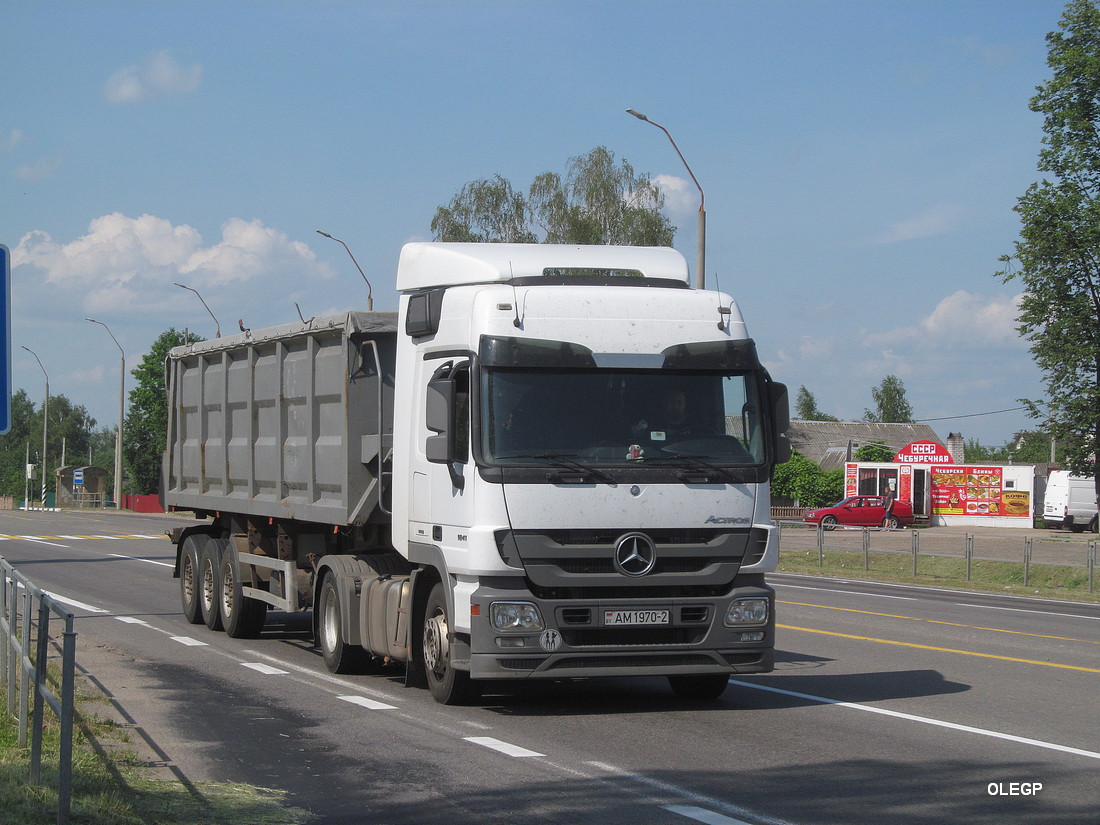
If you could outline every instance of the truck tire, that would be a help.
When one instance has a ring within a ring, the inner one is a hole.
[[[221,553],[218,608],[223,626],[227,635],[233,638],[256,638],[260,636],[266,620],[267,603],[244,596],[240,579],[238,556],[236,549],[230,543],[226,543]]]
[[[718,674],[695,674],[671,675],[667,677],[671,688],[677,697],[687,700],[698,701],[710,701],[715,700],[725,691],[729,681],[729,674],[720,673]]]
[[[469,672],[454,669],[451,659],[451,643],[454,637],[450,630],[444,586],[436,582],[425,604],[423,640],[421,647],[422,666],[433,698],[443,705],[457,705],[470,703],[480,697],[482,689],[481,683],[471,679]]]
[[[199,599],[203,620],[209,630],[222,631],[222,620],[218,605],[221,588],[221,573],[220,568],[222,549],[227,543],[224,539],[210,539],[204,543],[200,554],[199,577]]]
[[[331,573],[326,575],[320,591],[317,607],[317,631],[318,639],[326,666],[330,672],[342,674],[363,673],[373,670],[374,660],[363,647],[347,643],[342,632],[342,617],[345,606],[341,605],[335,574]]]
[[[182,613],[189,624],[202,624],[204,620],[201,608],[200,594],[201,584],[199,569],[202,549],[208,538],[205,534],[197,533],[186,537],[181,545],[180,566],[180,589]]]

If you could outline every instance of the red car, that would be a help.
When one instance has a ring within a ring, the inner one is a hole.
[[[830,530],[840,525],[847,526],[880,526],[892,528],[913,525],[913,513],[911,504],[900,501],[893,502],[891,514],[887,518],[883,496],[852,496],[832,506],[810,510],[804,517],[804,522],[820,524],[823,529]]]

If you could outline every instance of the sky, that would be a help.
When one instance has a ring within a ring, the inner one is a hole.
[[[669,130],[706,194],[706,282],[735,296],[772,378],[811,391],[820,410],[853,421],[875,406],[871,392],[888,374],[901,378],[916,419],[995,447],[1037,424],[1020,411],[1020,398],[1043,398],[1042,378],[1015,326],[1020,284],[996,276],[1020,233],[1014,203],[1036,179],[1043,120],[1027,107],[1036,87],[1048,79],[1045,36],[1059,25],[1062,0],[610,0],[395,2],[173,2],[8,0],[0,13],[5,35],[0,55],[0,241],[11,249],[12,383],[41,404],[43,372],[24,346],[39,354],[53,394],[64,393],[105,427],[117,425],[120,353],[99,319],[124,349],[128,373],[169,326],[213,338],[216,324],[189,286],[199,291],[225,334],[333,312],[365,308],[367,287],[342,245],[316,234],[319,228],[345,241],[372,283],[375,309],[396,309],[395,271],[402,244],[431,239],[431,217],[467,182],[501,174],[522,190],[542,171],[565,172],[569,159],[602,145],[661,184],[680,250],[694,267],[698,193],[664,133],[626,113],[632,107]]]

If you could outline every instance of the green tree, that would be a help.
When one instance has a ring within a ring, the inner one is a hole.
[[[997,274],[1006,281],[1019,280],[1023,288],[1018,329],[1031,343],[1030,351],[1045,377],[1046,401],[1028,401],[1032,416],[1044,420],[1049,432],[1065,450],[1066,465],[1078,474],[1095,475],[1096,454],[1100,448],[1100,138],[1100,11],[1095,0],[1073,0],[1067,4],[1058,28],[1047,36],[1049,66],[1053,74],[1030,101],[1030,109],[1044,116],[1043,148],[1039,152],[1038,171],[1051,176],[1031,185],[1014,207],[1022,222],[1014,253],[1000,258],[1006,268]]]
[[[819,410],[814,396],[804,385],[799,387],[795,404],[795,416],[798,420],[809,421],[824,421],[835,422],[840,420],[836,417]]]
[[[37,465],[41,463],[43,419],[42,407],[36,407],[24,390],[20,389],[12,394],[10,431],[0,438],[0,495],[12,495],[22,498],[26,485],[25,467],[29,450],[30,462]],[[95,421],[83,406],[74,403],[64,394],[50,396],[48,408],[47,445],[47,489],[53,491],[53,472],[62,464],[63,452],[65,464],[83,464],[87,462],[89,451],[95,440]],[[41,488],[41,475],[31,487],[37,496]]]
[[[538,175],[530,186],[526,197],[501,175],[468,183],[446,205],[438,208],[431,224],[434,239],[439,241],[536,243],[540,238],[548,243],[672,246],[675,230],[663,212],[664,196],[647,175],[637,173],[625,158],[617,163],[613,152],[604,147],[597,147],[588,153],[570,159],[565,177],[551,171]]]
[[[184,333],[171,328],[158,337],[140,363],[131,373],[138,382],[129,394],[129,409],[126,416],[124,454],[128,492],[141,494],[156,493],[159,487],[161,460],[167,437],[167,399],[164,375],[165,360],[170,349],[185,343]]]
[[[771,490],[774,498],[794,501],[803,507],[815,507],[837,502],[843,498],[844,470],[825,471],[796,450],[788,461],[776,467],[771,484]]]
[[[871,390],[876,407],[874,411],[867,409],[864,415],[864,421],[882,423],[912,423],[912,408],[907,399],[904,385],[902,381],[894,375],[887,375],[879,386]]]

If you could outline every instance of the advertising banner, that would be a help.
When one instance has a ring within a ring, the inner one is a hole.
[[[1027,517],[1030,513],[1030,492],[1005,490],[1003,468],[995,466],[979,466],[951,465],[932,468],[932,506],[934,515],[961,515],[975,517]]]

